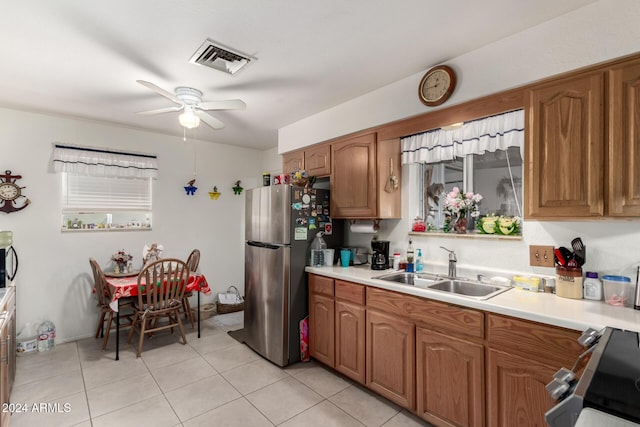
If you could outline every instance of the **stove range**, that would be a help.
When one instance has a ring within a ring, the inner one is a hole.
[[[574,426],[581,410],[588,407],[640,424],[640,344],[638,332],[627,331],[608,327],[599,332],[591,329],[585,332],[580,340],[588,349],[583,355],[593,353],[580,379],[576,381],[574,372],[564,368],[557,372],[552,382],[547,385],[547,390],[552,397],[561,401],[544,415],[550,427]]]

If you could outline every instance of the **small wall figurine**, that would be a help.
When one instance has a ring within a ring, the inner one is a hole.
[[[211,200],[216,200],[220,197],[221,193],[218,191],[217,186],[214,186],[212,191],[209,192],[209,197],[210,195]]]
[[[197,189],[197,187],[193,186],[196,180],[195,178],[189,181],[188,180],[188,185],[184,187],[184,189],[186,193],[186,195],[194,195]]]
[[[243,189],[244,188],[240,186],[241,181],[240,180],[236,181],[234,188],[233,186],[232,188],[233,190],[235,195],[239,195],[242,193]]]

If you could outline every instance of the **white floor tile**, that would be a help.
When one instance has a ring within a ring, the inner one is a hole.
[[[369,391],[354,385],[353,385],[329,398],[331,402],[360,421],[362,423],[368,426],[378,426],[382,425],[400,412],[401,408],[385,399],[376,395]]]
[[[169,402],[181,421],[185,421],[238,398],[242,396],[225,380],[219,374],[171,391],[165,394]]]
[[[184,427],[209,427],[213,425],[221,427],[273,427],[272,423],[244,398],[240,398],[226,404],[187,421],[183,423]]]
[[[154,396],[154,397],[109,413],[93,419],[93,427],[110,427],[114,426],[123,427],[141,427],[145,426],[152,427],[171,427],[176,425],[180,422],[167,400],[162,396]]]
[[[11,427],[48,426],[46,427],[71,426],[83,422],[90,422],[90,418],[85,391],[48,402],[53,405],[41,406],[39,403],[35,408],[32,404],[27,412],[15,413],[11,416],[10,423]],[[14,401],[12,397],[12,403],[19,403]]]
[[[87,395],[92,418],[96,417],[131,405],[155,396],[161,395],[161,391],[148,371],[142,374],[142,375],[131,377],[87,390]]]
[[[197,357],[159,368],[152,369],[151,372],[161,389],[165,393],[172,390],[218,374],[218,373],[203,357]]]
[[[272,422],[277,425],[287,420],[319,403],[323,398],[309,388],[291,376],[247,395],[247,399],[263,414]]]
[[[245,395],[268,385],[290,376],[286,372],[275,365],[261,358],[255,361],[237,368],[221,373],[239,392]]]
[[[232,345],[228,347],[203,354],[203,358],[207,360],[218,372],[225,372],[238,367],[257,360],[261,357],[247,346],[236,342],[236,345]]]
[[[291,427],[362,427],[363,424],[330,402],[326,400],[301,413],[289,420],[280,425],[282,426]]]

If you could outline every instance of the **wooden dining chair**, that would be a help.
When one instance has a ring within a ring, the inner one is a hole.
[[[135,309],[133,324],[128,337],[129,344],[135,329],[139,332],[139,340],[137,350],[137,358],[140,356],[145,335],[161,330],[170,329],[173,333],[173,328],[177,326],[183,341],[183,346],[187,343],[180,317],[181,315],[182,302],[189,277],[189,270],[185,262],[174,258],[165,258],[146,264],[137,277],[138,298],[134,305]],[[160,321],[166,319],[166,323]]]
[[[186,292],[183,298],[183,307],[185,318],[190,320],[192,328],[196,327],[195,326],[195,317],[191,309],[189,299],[193,294],[193,292]],[[194,249],[190,254],[186,262],[191,274],[195,274],[199,265],[200,257],[200,252],[198,249]]]
[[[89,260],[93,275],[95,292],[98,298],[98,302],[97,306],[101,309],[95,337],[99,339],[101,332],[103,336],[103,341],[102,350],[106,349],[111,329],[115,328],[117,319],[116,313],[112,310],[109,304],[113,296],[103,271],[95,259],[91,258]],[[121,298],[119,304],[121,327],[130,327],[133,319],[133,307],[131,298]],[[106,321],[106,329],[105,326],[105,319]]]

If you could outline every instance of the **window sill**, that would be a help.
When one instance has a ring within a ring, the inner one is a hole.
[[[60,230],[64,233],[90,232],[106,232],[141,231],[150,231],[153,229],[150,227],[133,227],[111,228],[84,228],[70,229],[65,227]]]
[[[522,235],[507,235],[485,234],[478,233],[473,231],[465,234],[447,233],[441,231],[421,232],[416,232],[412,231],[408,233],[410,236],[433,237],[460,238],[467,239],[471,238],[473,239],[496,240],[522,240]]]

